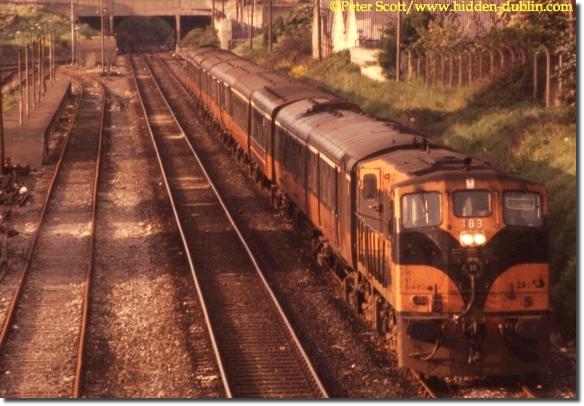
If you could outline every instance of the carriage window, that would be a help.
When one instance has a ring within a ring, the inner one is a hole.
[[[459,191],[454,193],[454,214],[458,217],[484,217],[491,214],[491,196],[488,191],[474,190],[468,190],[464,191]]]
[[[402,197],[402,208],[401,206],[402,223],[405,228],[413,228],[435,226],[439,225],[442,221],[441,204],[440,194],[436,192],[419,192],[421,193],[409,194]]]
[[[543,222],[541,199],[538,193],[524,192],[506,192],[503,194],[504,206],[504,220],[507,225],[526,226],[541,226]]]
[[[377,199],[377,177],[373,174],[366,174],[363,179],[363,199]]]

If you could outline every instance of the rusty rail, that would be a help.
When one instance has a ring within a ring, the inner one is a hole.
[[[43,227],[46,222],[48,208],[55,193],[64,162],[70,147],[72,135],[76,127],[82,107],[87,96],[82,84],[80,101],[73,114],[73,124],[67,133],[66,140],[50,181],[48,189],[31,243],[28,250],[25,264],[18,278],[17,285],[10,304],[0,332],[0,354],[5,354],[6,345],[22,295],[23,290],[30,275],[34,256]],[[94,182],[92,186],[92,208],[91,221],[89,226],[90,232],[89,263],[84,279],[80,333],[80,337],[72,392],[70,396],[79,398],[81,391],[81,382],[83,378],[83,357],[89,306],[90,284],[93,267],[93,261],[95,230],[95,221],[97,206],[97,190],[99,179],[103,134],[106,110],[106,91],[102,84],[97,82],[99,88],[101,92],[101,104],[98,134],[98,140]],[[47,397],[42,393],[32,393],[33,397]]]

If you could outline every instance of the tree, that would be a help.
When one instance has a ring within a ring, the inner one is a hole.
[[[420,42],[422,37],[427,30],[430,23],[433,18],[431,14],[427,12],[421,13],[414,13],[410,15],[406,15],[402,20],[401,33],[401,43],[404,48],[408,47]],[[396,24],[389,24],[386,28],[378,44],[381,51],[379,58],[379,62],[387,76],[392,76],[395,74],[396,54]]]

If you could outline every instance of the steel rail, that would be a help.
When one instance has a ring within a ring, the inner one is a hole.
[[[518,383],[518,384],[521,390],[526,396],[526,398],[533,399],[541,397],[539,396],[528,387],[525,383],[521,382]]]
[[[85,352],[85,346],[87,334],[87,329],[89,318],[91,286],[92,278],[94,270],[95,237],[96,229],[97,208],[99,185],[101,170],[101,163],[103,143],[103,137],[105,125],[107,92],[105,87],[101,81],[96,81],[102,92],[102,100],[97,155],[95,169],[95,175],[92,187],[92,209],[90,226],[90,233],[88,269],[85,276],[81,328],[81,332],[78,347],[75,380],[73,394],[73,398],[79,398],[82,393],[82,388],[84,376]]]
[[[184,138],[193,156],[197,162],[205,178],[222,208],[231,226],[237,235],[239,240],[252,263],[256,273],[262,282],[262,286],[268,294],[272,303],[276,309],[279,317],[284,324],[289,335],[296,348],[299,352],[303,361],[316,385],[321,396],[327,398],[328,394],[300,342],[289,321],[270,286],[253,253],[230,212],[217,188],[208,173],[193,145],[176,116],[165,95],[164,94],[152,69],[145,58],[145,64],[160,96]],[[212,327],[207,313],[206,318],[209,322],[208,326],[210,331],[212,331]],[[188,248],[188,242],[184,237],[183,241]],[[225,386],[229,386],[228,380],[224,381]],[[185,90],[180,81],[176,81],[181,85],[181,89]],[[199,299],[203,300],[202,291]],[[168,192],[170,189],[166,181]],[[213,348],[217,348],[216,341]],[[224,371],[221,373],[227,378]],[[219,358],[221,354],[216,354]],[[193,272],[196,272],[193,266]],[[171,75],[173,74],[169,69]]]
[[[65,142],[49,184],[47,192],[42,206],[41,213],[28,250],[25,264],[18,278],[17,286],[6,314],[0,333],[0,353],[4,352],[5,345],[10,331],[27,278],[30,272],[33,257],[46,216],[49,204],[53,196],[65,157],[68,150],[79,112],[86,97],[83,85],[80,80],[81,95],[79,102],[73,113],[72,126],[68,129]],[[103,130],[105,118],[105,102],[106,98],[105,89],[100,83],[102,94],[102,105],[99,134],[98,155],[96,162],[96,176],[94,184],[92,208],[92,218],[90,226],[90,264],[84,280],[83,307],[78,355],[74,385],[72,396],[79,397],[81,384],[83,360],[78,356],[83,353],[87,323],[90,288],[89,283],[93,266],[93,253],[95,229],[94,224],[95,220],[97,189]],[[79,80],[80,77],[72,76]]]
[[[423,375],[415,371],[410,369],[411,374],[413,375],[418,382],[424,389],[430,398],[435,399],[440,398],[436,391],[432,388],[430,383],[425,379]]]
[[[131,55],[128,58],[134,84],[138,95],[138,99],[146,122],[148,131],[156,153],[156,157],[162,172],[162,176],[179,232],[185,251],[201,307],[209,335],[211,343],[224,388],[226,397],[231,398],[233,397],[228,383],[227,378],[213,329],[211,323],[208,310],[206,305],[192,256],[188,247],[189,245],[177,208],[160,154],[150,122],[149,123],[147,112],[136,76],[136,68]]]

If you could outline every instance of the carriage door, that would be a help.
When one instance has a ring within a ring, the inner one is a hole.
[[[387,285],[389,279],[386,270],[386,253],[387,249],[385,240],[383,237],[383,217],[384,208],[381,189],[382,176],[382,172],[380,168],[367,168],[361,167],[358,174],[357,219],[358,247],[358,256],[359,266],[375,277],[380,282],[384,285]]]

